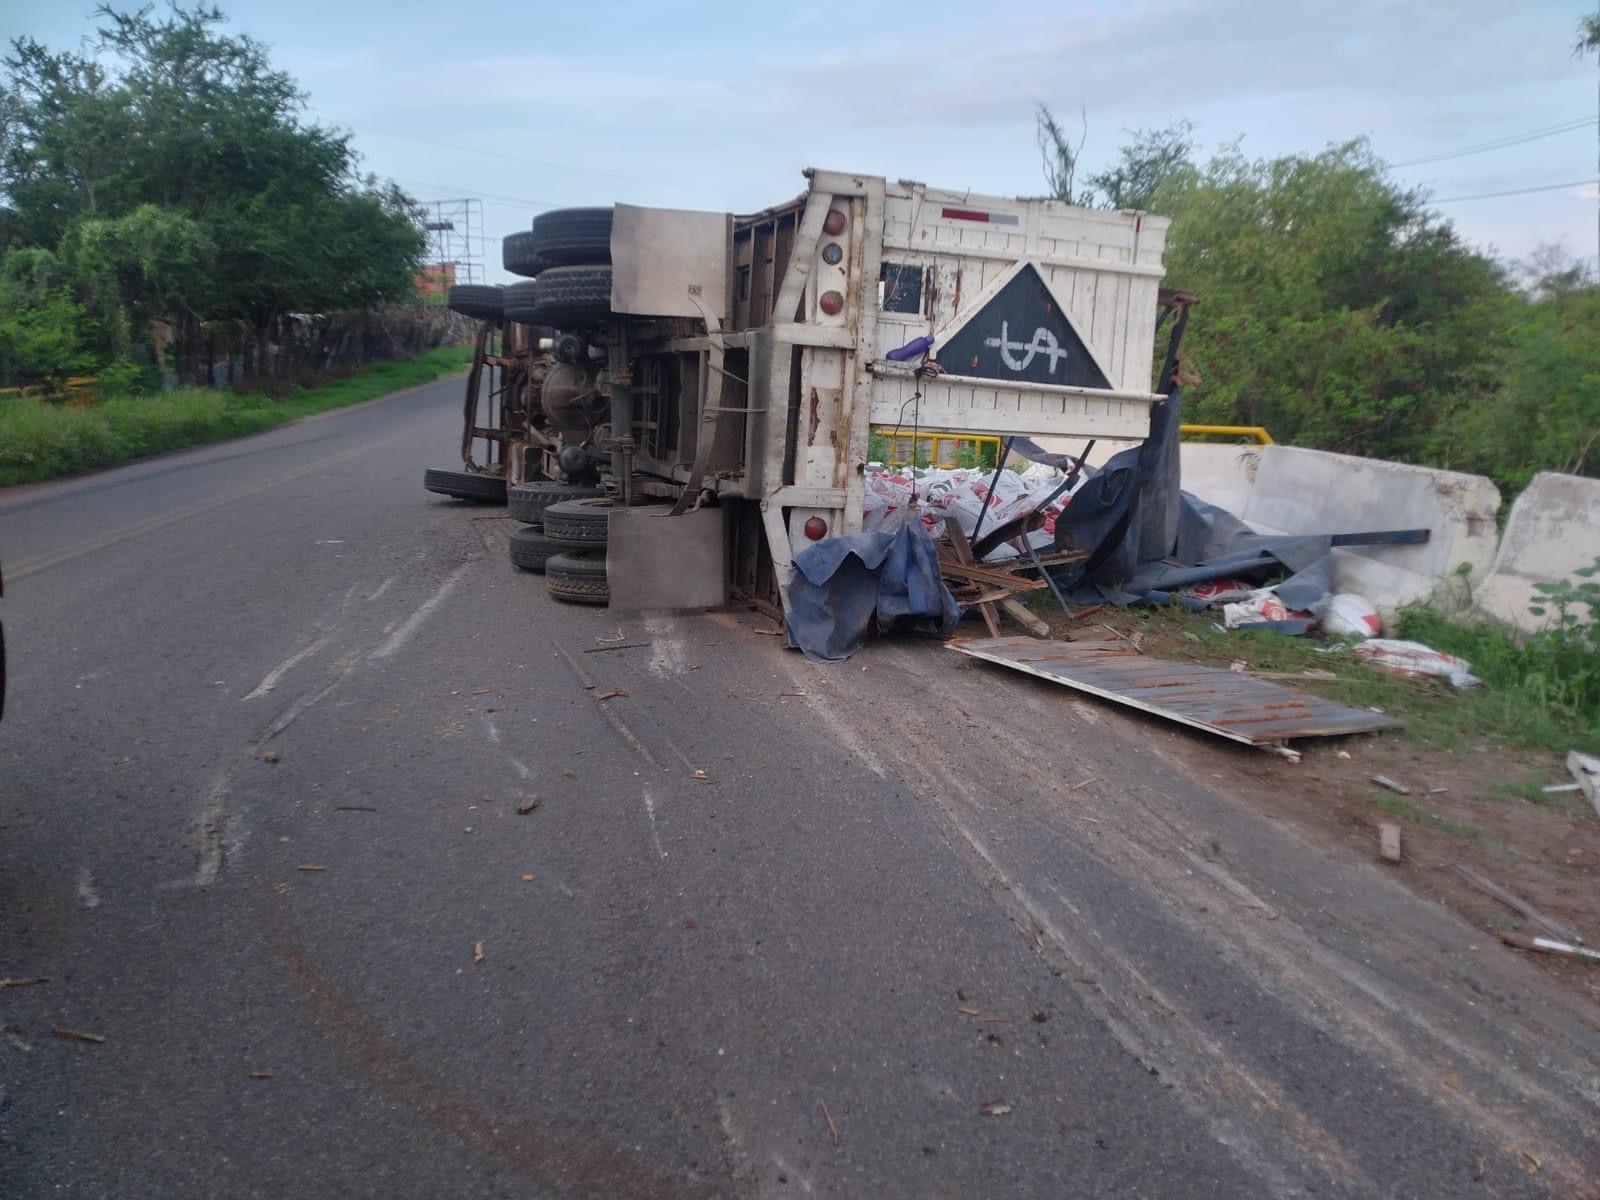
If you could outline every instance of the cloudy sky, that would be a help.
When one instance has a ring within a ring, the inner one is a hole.
[[[1427,187],[1467,238],[1514,259],[1551,240],[1592,258],[1596,251],[1597,66],[1570,53],[1584,0],[1344,0],[1337,4],[1246,0],[922,1],[914,5],[637,2],[420,4],[404,0],[220,0],[233,26],[270,44],[276,64],[300,78],[316,119],[353,130],[367,167],[426,199],[480,197],[489,236],[523,228],[541,207],[618,201],[745,212],[796,194],[803,165],[820,165],[1002,194],[1035,193],[1042,187],[1033,136],[1033,105],[1043,99],[1064,116],[1087,110],[1086,168],[1092,170],[1113,156],[1126,131],[1190,119],[1204,148],[1239,138],[1254,156],[1308,151],[1364,134],[1404,182]],[[0,33],[73,46],[93,27],[87,0],[3,0]],[[493,240],[485,245],[491,279],[503,278]]]

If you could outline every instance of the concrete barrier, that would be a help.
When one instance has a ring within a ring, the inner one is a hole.
[[[1467,581],[1474,587],[1488,577],[1497,545],[1496,514],[1502,501],[1497,488],[1487,477],[1274,444],[1263,448],[1251,490],[1239,516],[1261,532],[1330,533],[1420,528],[1430,530],[1430,542],[1420,546],[1375,546],[1335,550],[1337,588],[1365,596],[1388,618],[1401,606],[1439,594],[1448,608],[1464,608],[1471,594],[1455,572],[1465,563]]]
[[[1600,554],[1600,479],[1550,473],[1538,473],[1513,504],[1491,570],[1474,594],[1479,611],[1530,633],[1548,622],[1551,616],[1539,617],[1528,612],[1528,606],[1540,600],[1534,584],[1570,578],[1575,570],[1591,565]]]

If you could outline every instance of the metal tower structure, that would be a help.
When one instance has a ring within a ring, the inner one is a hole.
[[[422,201],[423,227],[428,237],[427,268],[443,283],[480,283],[484,281],[483,250],[484,243],[482,202],[476,199]]]

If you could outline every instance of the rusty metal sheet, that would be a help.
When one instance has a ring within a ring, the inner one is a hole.
[[[959,639],[948,644],[951,649],[1245,744],[1256,745],[1305,737],[1341,735],[1396,727],[1401,723],[1392,717],[1348,706],[1229,670],[1163,660],[1141,654],[1126,641],[1043,641],[1024,636],[983,639]]]

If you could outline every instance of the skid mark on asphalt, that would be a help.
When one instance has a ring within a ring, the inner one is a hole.
[[[645,744],[614,709],[610,700],[604,700],[596,696],[595,700],[603,716],[623,740],[650,765],[658,770],[664,769],[659,761]],[[599,691],[597,682],[573,655],[552,638],[551,643],[587,691]]]
[[[329,639],[327,635],[322,635],[272,668],[251,692],[241,699],[247,701],[259,698],[271,692],[286,673],[299,663],[314,654],[327,644]]]
[[[459,565],[425,601],[390,634],[388,638],[369,655],[369,661],[376,662],[390,656],[407,643],[418,631],[431,613],[451,594],[474,563],[468,562]]]
[[[198,808],[193,822],[197,857],[193,885],[204,888],[215,882],[230,848],[236,854],[243,841],[243,815],[228,809],[239,770],[261,753],[266,746],[340,686],[361,666],[378,664],[412,639],[430,614],[451,594],[477,559],[459,565],[376,649],[364,655],[359,651],[346,654],[336,661],[326,684],[302,694],[285,707],[254,739],[217,771]],[[335,636],[331,630],[269,673],[262,683],[274,686],[290,668]],[[346,593],[339,611],[347,608],[359,585],[353,585]]]
[[[92,910],[99,907],[102,901],[94,881],[91,869],[86,864],[78,872],[75,891],[80,906],[87,910]]]
[[[664,848],[660,838],[656,815],[654,794],[647,786],[643,792],[643,802],[650,826],[652,839],[659,856],[664,859],[668,857],[668,853]]]

